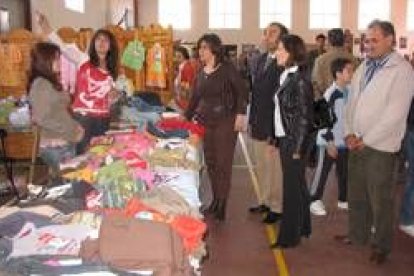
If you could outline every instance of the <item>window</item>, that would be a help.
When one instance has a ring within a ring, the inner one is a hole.
[[[65,8],[67,9],[81,13],[84,13],[85,11],[85,1],[83,0],[65,0]]]
[[[414,29],[414,1],[412,0],[408,0],[407,5],[407,30],[409,31],[413,31]]]
[[[339,28],[341,25],[341,0],[310,0],[309,29],[324,29]]]
[[[237,29],[241,28],[241,0],[209,0],[209,29]]]
[[[158,0],[158,12],[159,20],[158,18],[160,24],[166,26],[171,25],[175,29],[191,29],[191,0]]]
[[[260,28],[264,28],[270,23],[275,21],[284,24],[287,28],[291,28],[291,0],[260,0]]]
[[[359,0],[358,21],[358,29],[362,30],[366,29],[369,23],[374,19],[389,20],[390,16],[390,0]]]

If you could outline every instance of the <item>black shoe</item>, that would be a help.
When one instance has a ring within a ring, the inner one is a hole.
[[[293,248],[299,245],[300,243],[300,239],[298,242],[291,244],[282,244],[277,242],[273,243],[270,247],[272,249],[282,249]]]
[[[249,212],[252,213],[266,213],[270,211],[270,208],[267,206],[263,204],[260,205],[252,207],[249,208]]]
[[[347,235],[335,235],[334,238],[334,240],[342,244],[347,245],[352,245],[352,242]]]
[[[279,213],[274,212],[270,211],[271,212],[268,212],[266,216],[263,220],[262,222],[267,224],[271,224],[275,223],[279,220],[281,219],[281,214]]]
[[[377,265],[381,265],[387,260],[388,254],[385,253],[378,250],[373,249],[371,253],[371,255],[369,259],[370,261],[371,262]]]
[[[218,200],[217,207],[215,214],[216,221],[217,220],[221,222],[225,220],[226,210],[226,200],[224,199],[220,200]]]

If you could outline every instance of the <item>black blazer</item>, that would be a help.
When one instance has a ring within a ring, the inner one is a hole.
[[[313,90],[311,82],[306,77],[306,71],[300,68],[297,72],[289,74],[284,82],[280,87],[276,93],[279,100],[280,110],[283,125],[286,136],[289,142],[289,145],[292,149],[293,153],[297,153],[304,154],[309,140],[312,129],[313,121]]]
[[[279,86],[280,73],[284,70],[278,66],[275,59],[264,71],[264,68],[268,54],[267,53],[261,55],[258,60],[256,73],[254,77],[251,98],[249,121],[251,128],[251,137],[258,140],[263,140],[274,139],[274,103],[273,98],[277,89]]]

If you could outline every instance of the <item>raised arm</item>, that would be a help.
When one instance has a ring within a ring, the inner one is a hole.
[[[51,27],[47,18],[45,15],[40,13],[41,12],[36,12],[37,19],[37,23],[43,34],[49,41],[58,45],[61,50],[63,55],[78,66],[82,65],[85,62],[89,60],[89,56],[84,52],[79,49],[75,43],[65,43],[59,36]]]

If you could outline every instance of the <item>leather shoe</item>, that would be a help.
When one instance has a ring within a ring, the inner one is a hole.
[[[352,242],[347,235],[336,235],[335,237],[334,235],[334,240],[345,245],[351,245],[352,243]]]
[[[300,240],[297,241],[297,242],[290,244],[282,244],[277,242],[273,243],[270,247],[272,249],[282,249],[293,248],[299,245],[300,244]]]
[[[383,252],[377,250],[373,250],[369,259],[372,263],[379,265],[383,264],[387,259],[387,254]]]
[[[270,208],[267,206],[263,204],[260,205],[252,207],[249,208],[249,212],[252,213],[266,213],[270,211]]]
[[[226,209],[227,201],[224,199],[220,200],[218,200],[216,212],[215,211],[215,216],[216,220],[220,221],[221,222],[225,220],[226,213]]]
[[[264,219],[263,218],[263,223],[270,224],[276,223],[281,218],[281,214],[274,212],[270,211],[270,213],[269,211]]]

